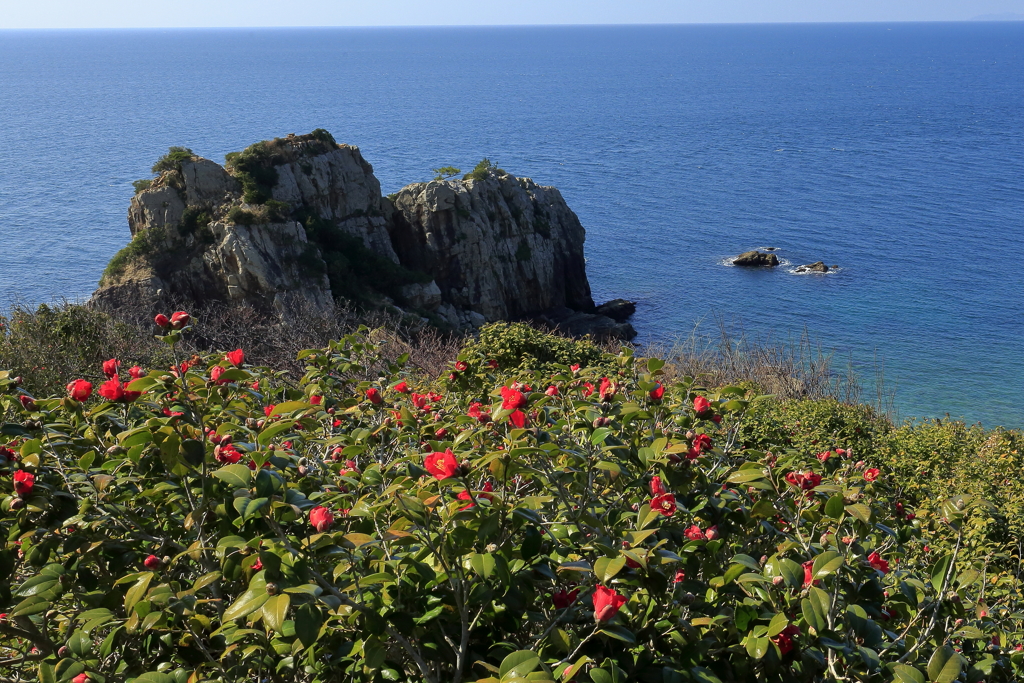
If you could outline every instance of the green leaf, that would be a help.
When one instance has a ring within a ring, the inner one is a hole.
[[[697,683],[723,683],[720,679],[710,671],[701,667],[692,667],[690,671],[693,678]]]
[[[266,446],[270,444],[275,437],[294,428],[294,422],[286,419],[285,421],[273,423],[265,428],[258,436],[257,441],[262,446]]]
[[[225,611],[222,617],[222,622],[229,622],[235,619],[246,616],[260,608],[265,604],[270,597],[264,589],[249,589],[241,594],[237,600],[231,605]]]
[[[834,519],[841,519],[845,511],[843,495],[833,495],[827,502],[825,506],[825,514]]]
[[[291,413],[296,411],[310,408],[311,404],[306,401],[289,401],[276,405],[270,415],[270,417],[281,415],[285,413]]]
[[[806,623],[818,633],[824,631],[827,625],[824,615],[819,612],[816,605],[812,600],[806,598],[801,601],[801,610]]]
[[[834,551],[826,551],[815,557],[812,567],[812,576],[815,580],[823,578],[836,572],[843,564],[845,560],[840,554]]]
[[[485,579],[490,578],[494,571],[496,563],[494,556],[488,553],[484,554],[480,553],[474,553],[471,557],[470,561],[473,568],[479,575]]]
[[[763,479],[767,476],[766,471],[757,469],[745,469],[734,472],[727,478],[726,482],[740,484]]]
[[[932,683],[951,683],[957,679],[961,671],[962,663],[960,658],[950,645],[946,645],[935,650],[928,662],[927,667],[928,680]]]
[[[857,519],[867,524],[870,524],[872,513],[871,508],[864,504],[860,503],[857,503],[845,506],[845,511]]]
[[[953,557],[950,553],[946,555],[938,559],[932,567],[930,574],[931,578],[931,583],[936,591],[941,591],[945,578],[947,572]]]
[[[133,683],[176,683],[170,675],[159,672],[148,672],[139,676],[134,679]]]
[[[747,571],[747,567],[741,564],[732,564],[725,573],[723,579],[723,585],[727,585],[739,577]]]
[[[593,432],[590,439],[591,443],[595,445],[599,445],[603,443],[611,433],[612,430],[606,427],[600,427]]]
[[[904,664],[896,664],[893,669],[896,676],[894,683],[926,683],[926,679],[923,673],[915,667]]]
[[[247,466],[239,464],[227,465],[216,470],[211,474],[215,477],[223,481],[233,488],[250,488],[252,480],[252,472]]]
[[[47,611],[51,607],[51,602],[44,597],[36,595],[25,599],[16,605],[11,611],[9,616],[13,617],[24,616],[29,616]]]
[[[598,632],[615,639],[631,644],[636,644],[636,639],[632,631],[620,626],[616,626],[605,624]]]
[[[297,607],[295,618],[295,628],[296,634],[303,646],[308,648],[316,642],[323,621],[320,609],[312,605],[306,604]]]
[[[499,667],[499,675],[503,681],[513,677],[524,677],[528,674],[536,670],[541,661],[540,657],[532,651],[524,650],[520,650],[512,653],[504,658]]]
[[[262,607],[264,623],[270,628],[277,632],[281,632],[283,624],[286,620],[291,598],[288,594],[283,593],[271,597],[264,603]]]
[[[594,566],[594,573],[602,582],[606,583],[619,573],[626,564],[626,557],[619,556],[615,558],[602,557],[595,561]]]
[[[792,588],[802,587],[804,578],[804,571],[801,565],[789,559],[782,559],[779,564],[780,572],[788,586]]]
[[[767,634],[769,638],[773,637],[779,634],[789,625],[789,621],[785,614],[781,613],[778,613],[774,615],[769,624]]]
[[[126,593],[124,601],[125,612],[130,615],[135,604],[139,602],[145,595],[149,585],[154,575],[152,572],[144,572],[139,575],[138,580],[130,587]]]
[[[248,499],[250,498],[239,497],[234,500],[233,506],[239,514],[242,522],[248,521],[248,520],[258,516],[261,510],[269,504],[269,500],[266,498]]]

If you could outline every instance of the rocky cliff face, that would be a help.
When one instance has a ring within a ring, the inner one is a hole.
[[[388,198],[381,198],[379,182],[357,148],[335,143],[325,131],[263,142],[229,158],[226,167],[196,156],[180,160],[132,199],[128,218],[133,241],[111,261],[92,303],[105,310],[142,306],[157,310],[173,301],[242,301],[273,310],[285,319],[306,307],[325,308],[339,295],[373,304],[394,304],[421,315],[433,315],[460,329],[490,321],[538,317],[554,324],[572,318],[575,332],[593,331],[606,336],[632,337],[632,327],[596,315],[585,270],[583,227],[557,190],[492,168],[472,179],[415,183]]]

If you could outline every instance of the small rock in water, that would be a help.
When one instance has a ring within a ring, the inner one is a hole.
[[[820,261],[814,263],[805,265],[798,266],[795,270],[796,273],[803,273],[811,272],[826,273],[830,268],[821,261]],[[837,266],[833,266],[835,269]]]
[[[615,299],[596,307],[595,314],[606,316],[620,323],[626,320],[636,312],[636,303],[623,299]]]
[[[733,265],[739,266],[758,267],[773,267],[779,265],[779,258],[774,254],[757,251],[749,251],[741,254],[732,261]]]

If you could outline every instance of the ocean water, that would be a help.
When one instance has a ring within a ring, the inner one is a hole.
[[[36,303],[57,297],[86,298],[108,260],[129,239],[126,215],[132,185],[170,145],[184,145],[215,161],[257,140],[322,127],[363,150],[387,193],[431,176],[431,168],[449,164],[468,170],[485,155],[510,172],[558,187],[587,229],[588,273],[597,301],[623,296],[640,302],[634,321],[643,341],[689,336],[698,320],[712,334],[719,320],[753,338],[794,339],[805,333],[871,381],[878,358],[902,416],[953,416],[989,425],[1024,426],[1024,55],[1024,23],[376,29],[56,31],[0,31],[0,299]],[[728,257],[758,246],[774,246],[790,266],[758,272],[727,266]],[[828,275],[793,275],[792,266],[821,260],[841,267]]]

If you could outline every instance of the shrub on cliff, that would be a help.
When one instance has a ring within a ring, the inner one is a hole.
[[[191,160],[194,155],[193,151],[185,147],[173,146],[169,148],[168,153],[164,155],[155,163],[151,169],[153,173],[158,175],[167,171],[175,171],[180,170],[181,162]]]
[[[446,389],[385,358],[363,332],[299,355],[308,368],[299,383],[247,363],[243,350],[174,361],[175,368],[150,372],[104,362],[105,382],[72,381],[64,398],[31,397],[0,373],[0,404],[4,409],[0,571],[0,648],[11,676],[49,681],[383,681],[797,681],[829,680],[1005,681],[1021,674],[1021,656],[1003,649],[1020,638],[1011,603],[986,604],[979,577],[963,571],[956,548],[918,569],[904,566],[905,550],[928,540],[891,505],[896,480],[843,454],[749,450],[736,440],[747,413],[759,400],[734,387],[711,393],[689,382],[661,386],[661,360],[638,361],[627,351],[607,359],[612,365],[546,370],[504,368],[488,353],[465,353],[446,372]],[[172,316],[163,339],[174,353],[189,330],[187,317]],[[943,508],[949,530],[959,535],[964,512],[955,501]]]
[[[560,366],[580,365],[585,367],[600,364],[604,359],[605,354],[601,348],[588,339],[577,339],[549,334],[523,323],[496,322],[483,326],[477,338],[466,343],[462,356],[469,357],[477,356],[495,360],[500,367],[553,372],[558,370]]]

